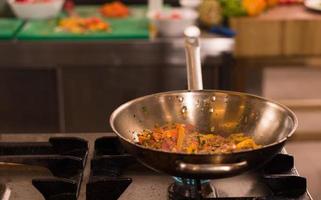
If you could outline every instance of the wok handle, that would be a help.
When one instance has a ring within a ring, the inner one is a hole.
[[[184,173],[195,174],[205,174],[220,175],[224,175],[228,173],[236,173],[240,172],[245,168],[249,165],[248,164],[247,161],[243,161],[235,163],[223,164],[196,164],[186,163],[178,160],[177,169],[178,170]]]
[[[194,26],[189,26],[191,27],[186,28],[184,32],[185,38],[185,48],[187,63],[187,71],[188,89],[191,90],[202,90],[203,88],[202,74],[201,67],[200,45],[199,36],[200,38],[200,30],[198,27]]]

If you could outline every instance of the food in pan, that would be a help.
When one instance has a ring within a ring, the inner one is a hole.
[[[97,32],[108,31],[109,29],[109,24],[99,18],[95,17],[89,17],[85,18],[81,17],[66,17],[68,18],[61,19],[58,24],[58,28],[64,31],[74,33],[80,33],[93,32]]]
[[[129,10],[127,6],[121,2],[119,1],[114,1],[116,2],[108,3],[104,4],[101,8],[100,11],[103,16],[113,18],[120,18],[127,17],[129,14]]]
[[[198,132],[193,126],[185,124],[171,124],[155,128],[151,130],[144,130],[138,134],[138,140],[137,144],[150,148],[160,150],[183,153],[189,153],[194,154],[198,153],[202,154],[221,153],[228,153],[246,150],[256,149],[261,147],[261,145],[255,143],[255,141],[249,136],[247,136],[242,133],[232,134],[227,137],[224,137],[217,134],[209,133],[207,134]]]

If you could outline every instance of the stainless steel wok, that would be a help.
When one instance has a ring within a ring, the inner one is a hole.
[[[263,165],[282,149],[286,141],[294,132],[297,126],[297,119],[293,112],[286,107],[276,102],[253,95],[242,93],[228,91],[208,90],[202,90],[202,82],[200,60],[199,37],[199,30],[194,27],[186,30],[186,47],[189,90],[176,91],[154,94],[135,99],[122,105],[113,112],[110,118],[111,127],[118,136],[126,151],[134,156],[143,164],[157,171],[164,172],[170,175],[189,178],[210,179],[228,177],[256,168]],[[150,129],[157,125],[162,125],[170,122],[191,124],[201,131],[218,133],[224,136],[234,133],[244,133],[253,137],[256,143],[263,145],[261,149],[249,150],[240,152],[219,154],[190,154],[169,152],[151,149],[138,145],[134,142],[137,138],[137,133],[145,129]]]

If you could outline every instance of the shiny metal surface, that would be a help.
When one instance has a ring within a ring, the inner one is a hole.
[[[137,157],[142,163],[155,170],[164,172],[172,175],[184,177],[211,178],[218,178],[232,176],[257,167],[265,163],[281,150],[287,138],[291,136],[297,127],[297,120],[293,112],[287,108],[275,102],[256,96],[243,93],[226,91],[206,90],[192,91],[175,91],[150,95],[133,100],[122,105],[111,115],[110,122],[113,129],[120,138],[122,143],[129,153]],[[208,133],[212,132],[227,136],[233,133],[243,133],[253,137],[258,144],[264,145],[264,147],[259,149],[227,154],[190,154],[174,153],[150,149],[135,144],[137,133],[145,129],[151,129],[156,125],[162,125],[167,123],[184,123],[193,125],[202,132]],[[181,171],[179,165],[180,161],[189,164],[231,164],[246,161],[248,165],[238,170],[222,171],[219,173],[197,173],[191,174],[190,171]]]
[[[293,112],[287,108],[279,104],[254,95],[227,91],[203,90],[202,82],[199,37],[200,33],[198,27],[190,27],[185,30],[185,40],[187,63],[188,91],[175,91],[155,94],[139,98],[128,102],[122,105],[113,112],[110,118],[110,124],[113,130],[120,138],[123,145],[127,151],[133,155],[142,163],[152,169],[170,174],[174,176],[193,178],[220,178],[233,176],[260,166],[268,161],[277,153],[281,150],[287,138],[293,134],[297,126],[297,119]],[[191,124],[201,132],[208,133],[216,133],[225,136],[235,133],[244,133],[250,136],[259,144],[263,145],[261,149],[248,150],[240,152],[224,154],[191,154],[168,152],[148,148],[134,144],[137,139],[137,134],[141,132],[145,129],[151,129],[156,125],[163,125],[170,123],[178,123]]]
[[[186,54],[187,62],[187,70],[188,90],[202,90],[203,86],[201,66],[200,47],[200,30],[197,26],[193,26],[186,29],[184,33],[185,37]],[[246,167],[247,167],[247,162],[243,161],[235,163],[225,164],[219,164],[215,165],[209,164],[192,164],[177,160],[177,170],[184,173],[193,174],[218,174],[218,175],[232,171],[237,172],[235,171],[240,171]]]
[[[197,26],[193,26],[187,28],[184,33],[185,37],[186,54],[187,66],[187,71],[188,89],[191,90],[201,90],[203,89],[203,85],[201,69],[201,62],[200,47],[200,43],[199,39],[200,35],[200,30]]]
[[[247,161],[240,161],[242,162],[227,164],[214,164],[216,165],[210,164],[190,164],[182,162],[179,162],[177,167],[180,171],[191,174],[199,174],[203,173],[208,174],[208,173],[215,174],[215,173],[219,175],[222,173],[227,172],[234,171],[234,172],[238,171],[242,171],[246,166],[247,168]]]

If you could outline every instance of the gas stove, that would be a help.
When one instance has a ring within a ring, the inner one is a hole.
[[[0,144],[0,184],[0,198],[14,200],[26,199],[39,200],[111,200],[115,199],[124,200],[139,200],[143,199],[164,200],[228,199],[233,200],[277,200],[281,199],[296,200],[308,200],[312,199],[308,193],[306,179],[298,175],[294,165],[294,159],[284,151],[279,154],[263,168],[254,171],[230,178],[211,180],[182,179],[155,172],[142,165],[124,151],[114,134],[108,133],[106,134],[46,134],[28,135],[3,134]]]

